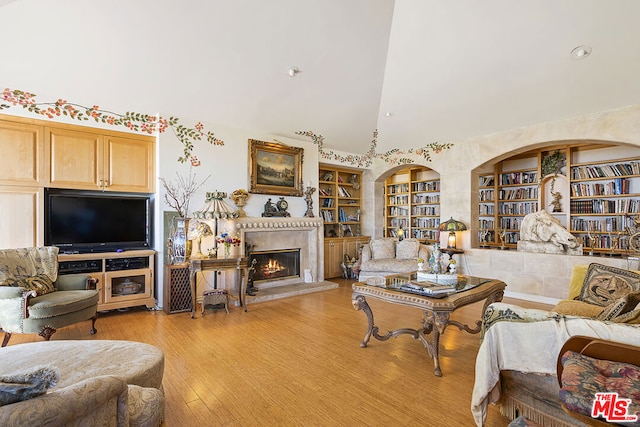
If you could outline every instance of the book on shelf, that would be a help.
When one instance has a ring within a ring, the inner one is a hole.
[[[320,179],[322,181],[332,181],[333,177],[333,173],[329,171],[330,172],[326,172]]]

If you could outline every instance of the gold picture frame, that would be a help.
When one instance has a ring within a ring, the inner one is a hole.
[[[293,147],[282,144],[249,139],[250,176],[249,193],[294,196],[303,196],[302,167],[304,149],[299,147]]]

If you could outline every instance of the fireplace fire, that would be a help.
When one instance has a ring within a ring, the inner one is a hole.
[[[290,249],[268,251],[256,251],[251,253],[252,261],[255,260],[255,271],[253,277],[254,285],[261,282],[300,277],[300,248]]]

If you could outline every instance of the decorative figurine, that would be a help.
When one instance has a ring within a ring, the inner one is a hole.
[[[289,211],[287,213],[288,206],[288,202],[283,198],[285,197],[281,197],[276,204],[271,203],[271,198],[269,198],[264,207],[264,212],[262,213],[262,217],[290,217]]]
[[[316,188],[312,187],[307,187],[305,193],[305,199],[307,206],[306,213],[305,211],[304,217],[314,217],[313,208],[313,202],[312,195],[316,190]]]

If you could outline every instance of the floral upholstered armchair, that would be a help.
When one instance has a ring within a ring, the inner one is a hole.
[[[6,346],[12,333],[37,333],[48,341],[57,328],[68,326],[84,320],[92,319],[91,334],[95,333],[95,322],[97,314],[98,294],[96,287],[97,280],[85,274],[58,275],[58,247],[32,247],[31,248],[9,249],[0,250],[0,329],[5,332],[2,347]]]

